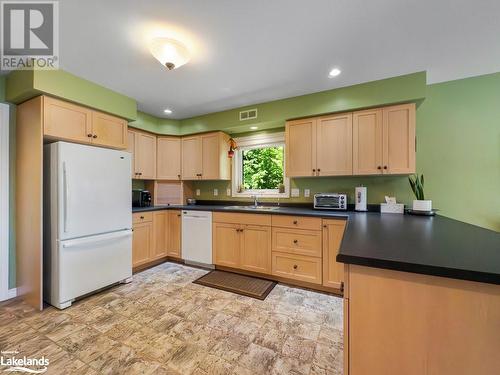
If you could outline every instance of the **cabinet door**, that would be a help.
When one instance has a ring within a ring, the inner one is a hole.
[[[205,180],[214,180],[219,179],[220,175],[220,167],[219,160],[220,162],[219,141],[219,133],[213,134],[201,135],[202,155],[202,165],[201,178]]]
[[[157,179],[174,180],[179,180],[181,176],[181,139],[177,137],[157,137],[157,170],[156,177]]]
[[[126,120],[99,112],[93,111],[92,114],[92,144],[121,149],[125,149],[127,146],[128,133],[127,132],[128,124]]]
[[[240,268],[251,271],[260,273],[271,274],[271,227],[246,225],[239,234],[242,236],[240,256]]]
[[[286,148],[285,146],[286,158],[285,164],[286,170],[286,175],[290,177],[299,176],[312,176],[316,174],[316,119],[306,119],[302,120],[291,121],[286,124],[285,138]]]
[[[159,211],[157,212],[153,212],[153,244],[151,256],[152,259],[156,259],[164,257],[167,255],[168,227],[168,211]]]
[[[168,210],[168,224],[167,255],[173,257],[181,259],[181,210]]]
[[[141,265],[150,261],[151,255],[151,251],[153,244],[153,226],[152,222],[144,222],[146,223],[135,224],[133,227],[132,261],[133,268],[134,267]]]
[[[182,180],[196,180],[201,178],[202,168],[202,160],[201,137],[199,136],[192,137],[188,137],[182,138]]]
[[[336,259],[343,236],[346,223],[345,220],[323,220],[323,285],[329,287],[341,290],[344,279],[344,264],[336,262]]]
[[[134,157],[135,169],[138,174],[138,178],[143,179],[155,179],[156,169],[156,137],[153,135],[143,133],[135,132],[135,144]]]
[[[388,107],[383,109],[383,174],[408,174],[415,173],[415,103]]]
[[[127,149],[131,154],[131,166],[132,176],[133,180],[138,178],[138,173],[136,169],[135,168],[135,132],[128,130],[128,136]]]
[[[332,116],[322,117],[317,120],[316,135],[317,169],[317,175],[322,176],[352,175],[352,113],[337,115]]]
[[[44,96],[43,101],[44,105],[43,118],[44,135],[49,137],[81,143],[90,143],[92,138],[91,116],[92,110],[50,97]]]
[[[213,262],[217,265],[238,268],[240,265],[240,246],[241,248],[240,224],[213,223]]]
[[[382,109],[369,110],[354,112],[353,117],[353,175],[370,175],[382,173],[382,149],[383,145],[382,138],[383,131],[382,126]]]

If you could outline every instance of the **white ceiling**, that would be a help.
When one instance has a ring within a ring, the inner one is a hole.
[[[433,83],[500,71],[500,0],[207,0],[60,0],[60,63],[62,69],[137,99],[140,110],[162,117],[167,117],[162,110],[167,107],[173,110],[172,118],[182,118],[389,77],[426,70],[429,83]],[[193,53],[192,62],[170,73],[148,53],[147,39],[155,35],[173,36],[186,43]],[[342,68],[342,74],[334,79],[327,79],[328,71],[335,66]]]

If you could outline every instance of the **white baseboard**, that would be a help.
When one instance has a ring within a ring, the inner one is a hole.
[[[8,290],[7,291],[5,294],[1,294],[0,292],[0,301],[4,301],[13,298],[17,296],[17,288],[13,288]]]

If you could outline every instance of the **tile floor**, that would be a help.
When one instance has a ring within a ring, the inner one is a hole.
[[[342,374],[343,358],[342,327],[342,299],[336,297],[281,285],[277,285],[264,302],[191,283],[207,271],[170,263],[165,263],[133,276],[133,283],[117,286],[78,302],[62,312],[50,306],[40,313],[19,301],[10,301],[0,304],[0,350],[18,350],[18,356],[39,357],[43,355],[51,361],[46,374],[235,374]]]

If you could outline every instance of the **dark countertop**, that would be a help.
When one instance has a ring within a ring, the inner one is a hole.
[[[429,217],[371,212],[364,213],[348,211],[325,211],[304,207],[281,207],[273,209],[254,209],[230,207],[218,205],[199,205],[193,206],[174,205],[139,208],[134,208],[132,212],[140,212],[167,209],[174,209],[292,215],[348,219],[347,225],[337,259],[340,262],[351,264],[467,280],[496,284],[500,284],[500,233],[441,216]]]

